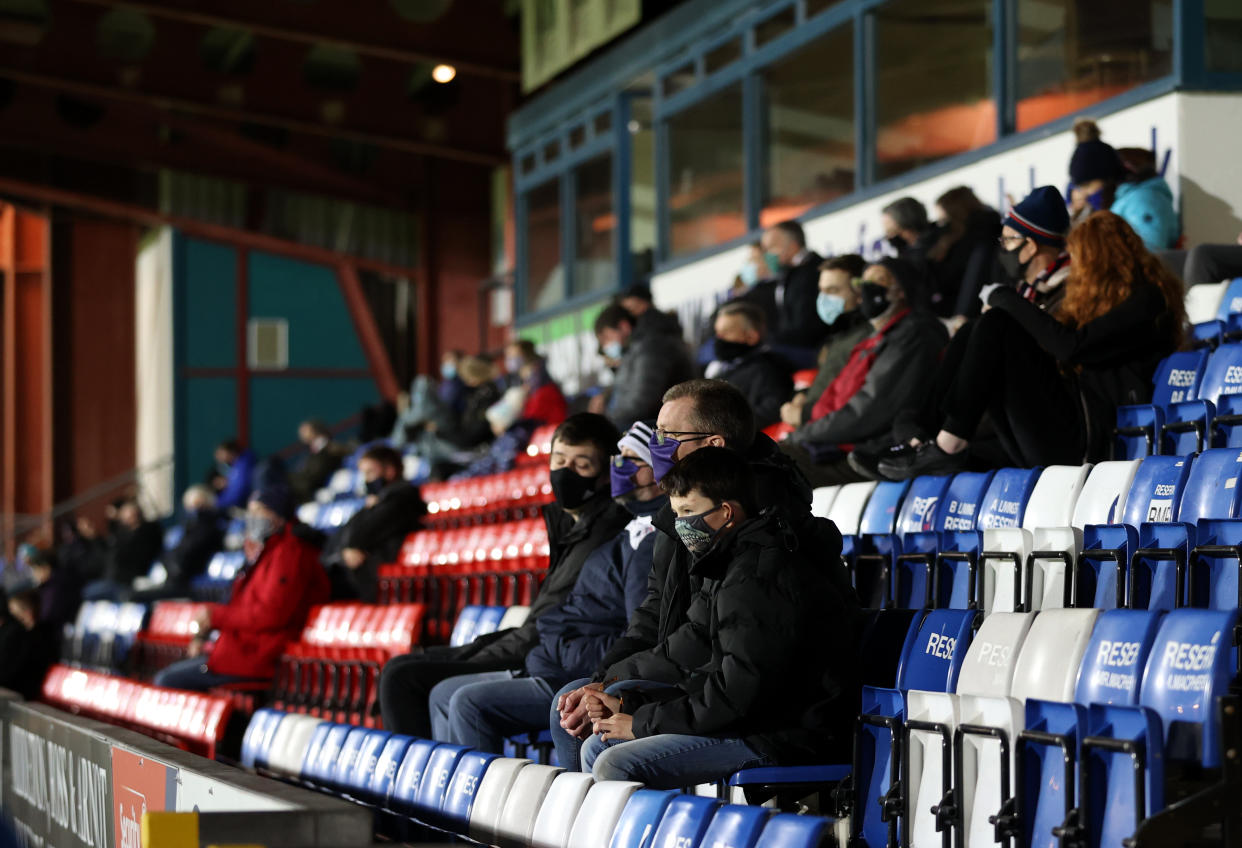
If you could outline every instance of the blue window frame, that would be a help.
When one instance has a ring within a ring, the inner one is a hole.
[[[1103,91],[1108,98],[1072,97],[1043,111],[1053,119],[1042,122],[1031,98],[1064,91],[1074,94],[1075,79],[1040,67],[1040,50],[1089,50],[1090,44],[1033,43],[1029,0],[934,0],[949,12],[960,6],[988,27],[972,44],[987,55],[970,67],[984,74],[977,114],[995,122],[995,130],[979,134],[983,146],[959,148],[898,169],[877,166],[877,101],[885,59],[877,54],[877,31],[897,15],[921,8],[908,0],[690,0],[575,74],[525,109],[513,157],[517,195],[519,323],[598,300],[606,288],[589,286],[574,283],[578,234],[576,168],[594,158],[611,156],[613,214],[610,225],[616,288],[630,281],[634,266],[630,245],[630,98],[636,92],[650,98],[654,155],[657,272],[686,263],[749,240],[775,211],[764,206],[775,196],[794,196],[798,217],[813,217],[1027,142],[1033,135],[1066,128],[1084,105],[1106,113],[1178,88],[1242,89],[1242,72],[1218,58],[1205,57],[1205,16],[1221,15],[1217,0],[1149,0],[1150,30],[1154,51],[1172,50],[1147,73]],[[788,107],[791,98],[773,90],[770,74],[827,43],[850,46],[848,87],[852,109],[813,91],[819,113],[831,117],[838,160],[849,147],[841,140],[852,134],[852,169],[837,167],[844,194],[831,187],[824,202],[802,208],[814,192],[776,191],[773,184],[772,109]],[[529,300],[525,275],[530,194],[550,180],[557,180],[561,208],[557,299]],[[698,203],[708,222],[690,237],[674,236],[687,204]],[[548,131],[531,134],[538,110],[546,112]],[[604,132],[594,124],[604,113],[611,117]],[[1227,31],[1225,45],[1237,40],[1237,28]],[[723,173],[732,162],[739,170],[730,178]],[[1045,32],[1054,33],[1057,26],[1045,22]]]

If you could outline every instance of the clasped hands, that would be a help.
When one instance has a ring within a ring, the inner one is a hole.
[[[632,729],[632,716],[621,712],[621,699],[605,693],[602,684],[591,683],[560,697],[557,705],[562,728],[576,738],[584,739],[593,733],[600,734],[602,741],[621,741],[635,739]]]

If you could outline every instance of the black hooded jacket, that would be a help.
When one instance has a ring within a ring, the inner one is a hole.
[[[676,688],[624,694],[621,711],[633,716],[633,733],[640,738],[664,733],[739,738],[781,766],[834,760],[849,752],[858,697],[855,637],[858,606],[840,558],[840,536],[827,519],[812,518],[796,533],[780,508],[772,508],[726,535],[691,565],[691,575],[702,582],[684,625],[658,646],[629,661],[644,672],[642,679],[672,684]]]
[[[647,596],[641,606],[632,613],[627,629],[606,654],[593,678],[596,682],[647,678],[626,659],[658,645],[683,624],[691,601],[701,582],[690,573],[691,556],[676,534],[672,508],[667,506],[654,518],[653,523],[659,532],[656,538]],[[770,438],[759,433],[746,454],[756,478],[758,501],[765,506],[781,506],[789,522],[798,531],[810,520],[811,486],[792,459],[783,453]],[[836,541],[828,540],[827,544],[839,552],[842,540],[834,525],[828,524]]]

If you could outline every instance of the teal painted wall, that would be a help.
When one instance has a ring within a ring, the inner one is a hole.
[[[356,374],[369,368],[333,269],[258,251],[246,251],[246,303],[238,304],[238,248],[189,237],[178,233],[174,240],[174,305],[176,490],[200,480],[211,464],[214,446],[226,438],[241,437],[261,456],[284,449],[295,441],[298,422],[315,416],[331,424],[355,415],[363,406],[378,402],[381,396],[373,380]],[[237,328],[239,309],[245,317],[284,318],[289,324],[289,372],[268,372],[244,378],[248,394],[248,432],[239,433],[239,373]],[[339,375],[330,373],[338,368],[356,373]],[[315,371],[313,375],[297,373],[299,369]]]

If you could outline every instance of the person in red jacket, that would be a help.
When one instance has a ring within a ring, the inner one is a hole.
[[[287,487],[273,486],[255,492],[249,501],[246,518],[245,549],[247,564],[235,580],[230,600],[196,620],[199,635],[191,645],[191,658],[170,665],[155,676],[155,684],[171,688],[201,690],[230,683],[271,680],[286,643],[298,639],[311,607],[329,601],[329,581],[319,558],[319,550],[296,533],[292,513],[292,499]],[[211,652],[202,656],[202,640],[211,629],[220,633]]]

